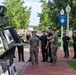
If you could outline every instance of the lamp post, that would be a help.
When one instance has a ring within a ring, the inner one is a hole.
[[[63,43],[62,39],[63,35],[63,26],[61,26],[61,46],[60,50],[63,50]],[[64,11],[63,8],[60,12],[61,15],[64,15]],[[63,23],[64,21],[62,18],[61,22]]]
[[[69,14],[71,10],[71,6],[70,8],[69,3],[66,8],[67,16],[67,36],[69,36]],[[70,49],[69,47],[69,52],[71,56],[71,54]]]
[[[71,10],[71,6],[70,8],[69,3],[66,8],[67,16],[67,34],[69,37],[69,14]]]

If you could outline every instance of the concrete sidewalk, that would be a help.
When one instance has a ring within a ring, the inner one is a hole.
[[[43,62],[41,62],[42,58],[41,57],[41,52],[39,52],[39,63],[37,67],[35,69],[31,68],[31,63],[29,63],[25,66],[23,70],[20,74],[21,75],[76,75],[73,70],[67,63],[67,61],[76,61],[76,59],[72,59],[73,55],[73,51],[72,50],[71,54],[69,58],[63,58],[64,54],[65,53],[61,50],[58,50],[57,54],[58,58],[57,61],[58,59],[57,65],[53,66],[51,66],[51,63]]]
[[[16,67],[17,73],[17,75],[21,75],[20,74],[25,66],[27,62],[28,61],[30,56],[29,53],[29,46],[28,45],[24,47],[24,58],[25,62],[19,62],[18,57],[18,52],[16,48],[15,54],[16,58],[14,58],[14,62]]]

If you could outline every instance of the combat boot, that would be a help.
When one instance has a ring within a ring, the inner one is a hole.
[[[32,68],[35,68],[36,67],[36,63],[33,63],[32,66]]]

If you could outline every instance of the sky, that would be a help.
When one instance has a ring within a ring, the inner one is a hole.
[[[42,9],[41,7],[41,3],[39,3],[39,0],[24,0],[25,3],[24,6],[28,6],[28,7],[32,6],[30,20],[29,18],[30,23],[29,21],[29,27],[30,25],[34,26],[38,26],[39,24],[39,18],[37,13],[41,13]],[[3,4],[1,3],[5,0],[0,0],[0,4]]]
[[[41,2],[40,4],[38,0],[25,0],[25,5],[28,6],[32,6],[31,14],[30,18],[30,22],[29,25],[38,25],[39,23],[39,18],[37,13],[41,13],[42,8],[41,7]]]

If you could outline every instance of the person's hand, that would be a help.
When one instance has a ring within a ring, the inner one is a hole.
[[[71,41],[74,43],[74,40]]]
[[[47,46],[44,48],[47,49]]]
[[[48,39],[49,40],[53,37],[51,36],[46,38]]]
[[[70,42],[68,40],[65,42]]]
[[[49,37],[46,38],[49,40]]]
[[[41,53],[41,48],[39,46],[39,50]]]

